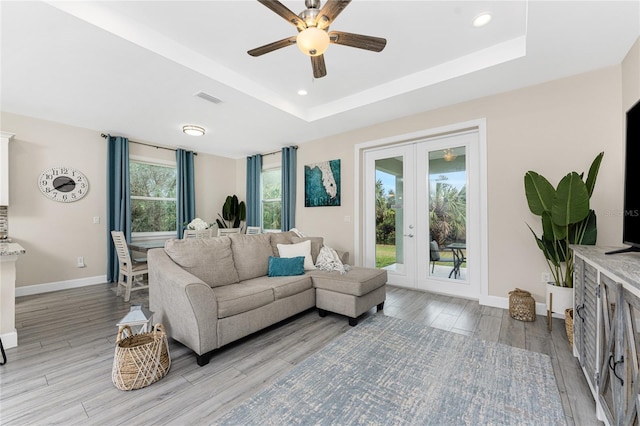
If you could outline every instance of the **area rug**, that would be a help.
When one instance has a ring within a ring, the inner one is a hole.
[[[230,411],[215,423],[225,425],[350,425],[354,424],[381,425],[559,425],[566,424],[550,360],[546,355],[461,335],[378,314],[362,322],[295,367],[272,384]]]

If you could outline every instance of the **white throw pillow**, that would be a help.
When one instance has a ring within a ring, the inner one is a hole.
[[[289,258],[301,256],[305,256],[304,265],[304,270],[315,270],[316,268],[313,263],[311,252],[311,241],[307,240],[300,243],[292,244],[277,244],[278,251],[281,258]]]

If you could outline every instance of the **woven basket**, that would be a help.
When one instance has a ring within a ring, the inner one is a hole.
[[[127,325],[121,326],[117,336],[114,361],[112,371],[112,381],[119,390],[133,390],[145,387],[159,380],[166,375],[169,370],[171,362],[167,341],[166,333],[162,324],[157,324],[151,332],[138,334],[132,334],[131,328]],[[129,337],[123,338],[123,331],[128,331]]]
[[[570,346],[573,346],[573,333],[574,313],[572,308],[567,308],[565,311],[565,323],[566,331],[568,339]]]
[[[509,292],[509,313],[512,318],[523,321],[535,321],[536,317],[535,308],[535,301],[530,292],[516,288],[514,291]]]

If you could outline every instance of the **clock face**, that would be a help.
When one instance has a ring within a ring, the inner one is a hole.
[[[89,187],[89,182],[85,175],[76,169],[65,167],[53,167],[42,172],[39,178],[38,184],[41,191],[45,196],[55,201],[62,202],[71,202],[79,200],[87,194]]]

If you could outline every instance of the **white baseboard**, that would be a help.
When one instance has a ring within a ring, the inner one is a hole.
[[[485,297],[481,297],[480,304],[483,305],[505,309],[509,310],[509,301],[507,297],[491,296],[487,296]],[[536,302],[536,315],[541,315],[546,316],[547,312],[545,303]],[[554,313],[552,317],[560,318],[564,319],[564,315]]]
[[[18,346],[18,338],[17,331],[15,328],[13,331],[6,333],[0,335],[0,339],[2,340],[2,344],[5,349],[13,348]]]
[[[106,275],[100,275],[102,276],[89,277],[78,279],[47,283],[27,286],[17,287],[15,289],[15,296],[17,297],[37,294],[69,289],[82,287],[91,285],[104,284],[106,283]]]

